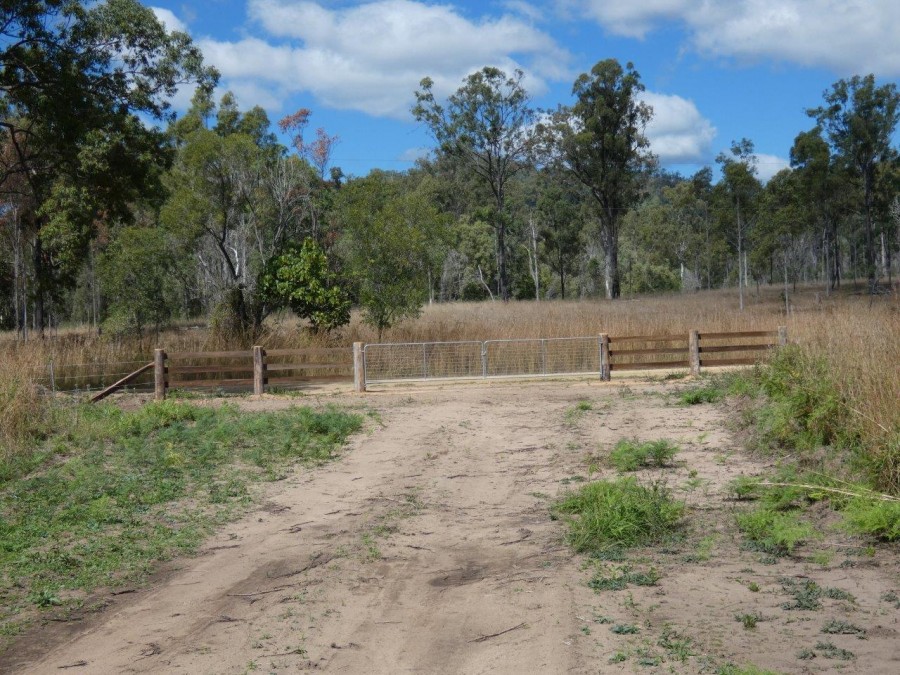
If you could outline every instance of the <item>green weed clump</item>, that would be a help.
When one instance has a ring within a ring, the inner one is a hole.
[[[635,440],[622,439],[616,444],[610,455],[610,460],[619,471],[636,471],[642,468],[653,466],[662,467],[669,464],[679,450],[678,446],[667,440],[659,440],[641,443]]]
[[[670,536],[681,524],[685,508],[683,503],[672,499],[670,492],[664,485],[657,483],[647,486],[639,484],[633,477],[616,480],[593,482],[570,494],[557,503],[554,512],[565,515],[568,522],[570,543],[577,551],[601,554],[607,549],[626,548],[659,542]]]
[[[0,482],[0,588],[4,601],[0,616],[0,629],[13,616],[26,611],[29,604],[47,608],[100,585],[116,585],[146,574],[153,562],[196,547],[211,526],[229,517],[235,507],[249,500],[248,482],[277,478],[285,465],[298,461],[320,462],[333,456],[335,448],[362,425],[362,417],[332,407],[319,412],[305,407],[267,413],[243,413],[234,406],[198,407],[175,401],[163,401],[127,412],[109,404],[72,407],[67,431],[52,434],[33,457],[43,457],[43,463],[30,472]]]
[[[747,512],[738,514],[736,518],[738,526],[755,550],[774,555],[790,555],[798,545],[812,537],[815,533],[810,525],[800,520],[797,514],[792,512],[780,512],[763,506]]]
[[[843,511],[847,527],[852,531],[874,536],[885,541],[895,541],[900,540],[900,501],[888,500],[864,496],[858,496],[849,501]]]
[[[719,387],[713,384],[706,384],[686,390],[680,393],[678,400],[684,405],[695,405],[707,403],[714,403],[722,400],[725,392]]]

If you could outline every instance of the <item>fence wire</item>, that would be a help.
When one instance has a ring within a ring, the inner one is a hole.
[[[403,380],[460,379],[516,377],[594,373],[600,372],[600,345],[598,337],[561,338],[381,344],[367,344],[364,349],[365,378],[366,384]]]

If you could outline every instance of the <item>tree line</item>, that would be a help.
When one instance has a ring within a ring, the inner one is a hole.
[[[872,75],[838,80],[809,111],[810,128],[798,134],[790,151],[791,168],[760,181],[752,140],[740,139],[716,158],[717,180],[711,166],[686,177],[661,168],[644,133],[654,112],[640,97],[644,87],[634,65],[606,59],[575,79],[571,104],[548,110],[534,109],[519,70],[510,74],[489,66],[467,76],[454,94],[440,101],[429,78],[422,79],[410,114],[432,133],[434,151],[406,172],[372,170],[366,177],[346,177],[331,161],[337,138],[310,128],[312,112],[300,109],[276,124],[290,145],[280,143],[266,112],[260,106],[241,111],[231,93],[214,98],[218,77],[186,34],[168,31],[136,0],[30,0],[4,4],[0,17],[4,40],[0,58],[0,237],[0,326],[25,336],[65,321],[89,323],[113,336],[159,329],[177,318],[203,318],[221,335],[253,340],[270,314],[288,308],[319,332],[345,325],[355,304],[379,333],[430,301],[578,298],[737,286],[742,308],[747,288],[783,282],[786,300],[797,282],[818,282],[826,295],[848,279],[865,278],[870,294],[891,288],[893,258],[900,247],[900,160],[894,141],[900,110],[896,84],[879,84]],[[189,111],[176,118],[169,102],[181,86],[196,90]]]

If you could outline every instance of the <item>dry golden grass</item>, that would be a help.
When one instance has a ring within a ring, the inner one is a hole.
[[[385,332],[384,342],[405,342],[473,340],[512,338],[592,336],[604,332],[611,335],[686,334],[690,328],[708,332],[765,329],[787,324],[790,340],[827,361],[837,384],[866,437],[875,441],[897,436],[900,422],[900,299],[896,294],[872,298],[849,289],[826,298],[819,288],[804,288],[792,296],[792,314],[786,317],[780,288],[763,288],[759,295],[750,293],[745,311],[739,312],[735,289],[637,298],[614,301],[492,302],[444,304],[425,307],[419,319],[406,321]],[[53,360],[58,385],[77,383],[74,374],[127,373],[150,360],[156,339],[114,341],[80,329],[68,329],[42,341],[17,342],[11,334],[0,335],[0,390],[21,392],[2,401],[5,417],[11,408],[28,407],[31,403],[13,405],[12,400],[29,400],[21,384],[31,376],[47,383],[48,363]],[[377,334],[355,312],[350,326],[332,336],[312,335],[289,316],[270,320],[258,342],[269,349],[306,347],[312,345],[349,346],[353,341],[374,342]],[[181,326],[160,334],[158,344],[170,352],[241,348],[246,345],[224,344],[213,339],[203,327]],[[15,428],[16,424],[0,416],[0,425]]]

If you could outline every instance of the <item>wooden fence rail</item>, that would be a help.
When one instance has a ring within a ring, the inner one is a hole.
[[[99,400],[140,374],[153,368],[155,397],[163,400],[170,388],[213,387],[251,387],[255,395],[263,394],[272,384],[305,382],[314,380],[353,381],[355,390],[361,392],[366,390],[364,344],[355,342],[352,348],[264,349],[260,345],[244,351],[190,352],[167,353],[162,349],[155,350],[153,361],[100,393],[94,400]],[[702,333],[693,329],[686,335],[639,335],[614,337],[604,334],[599,335],[600,379],[609,381],[613,371],[689,368],[692,375],[699,375],[702,368],[753,364],[759,361],[764,352],[787,343],[787,330],[783,326],[775,330]]]
[[[155,398],[159,400],[165,399],[168,390],[178,388],[215,387],[252,387],[254,394],[263,394],[271,384],[289,384],[316,380],[348,381],[352,379],[352,350],[347,348],[280,349],[266,350],[260,346],[254,346],[251,350],[241,351],[195,352],[180,352],[168,353],[162,349],[156,349],[153,362]]]

